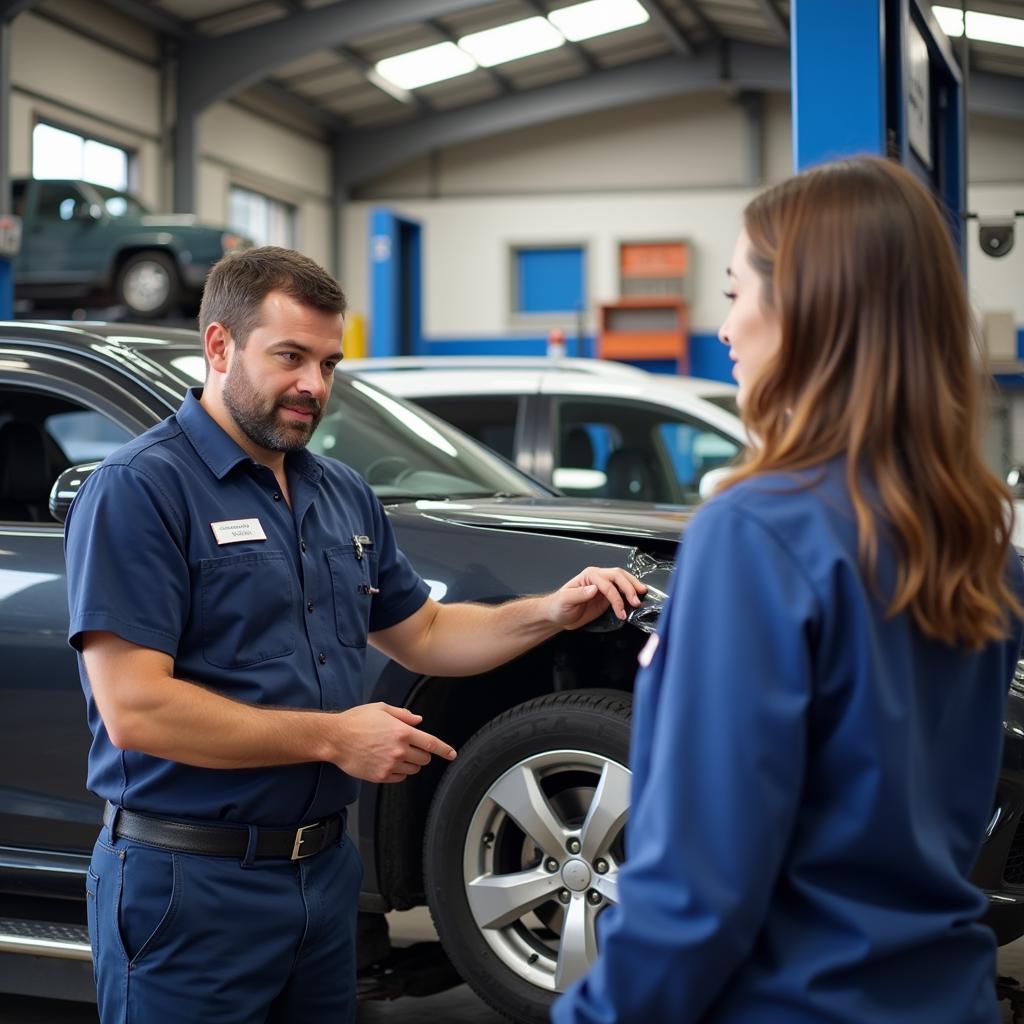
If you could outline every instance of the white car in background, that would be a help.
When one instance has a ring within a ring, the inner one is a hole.
[[[736,386],[715,381],[650,373],[632,366],[595,359],[398,357],[385,359],[345,360],[341,368],[402,398],[411,400],[462,429],[534,476],[572,496],[684,505],[696,504],[709,492],[710,473],[732,462],[746,443],[746,434],[736,408]]]

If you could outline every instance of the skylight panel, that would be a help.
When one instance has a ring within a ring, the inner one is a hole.
[[[458,46],[472,56],[480,66],[489,67],[554,49],[564,44],[565,39],[561,32],[542,16],[535,16],[464,36],[458,40]]]
[[[973,40],[1015,46],[1024,47],[1024,19],[991,14],[975,11],[967,11],[967,38]],[[963,16],[960,10],[947,7],[933,6],[932,10],[943,31],[951,38],[963,36]]]
[[[471,55],[451,42],[443,42],[380,60],[373,69],[382,77],[401,89],[413,89],[460,76],[474,71],[478,65]]]
[[[569,40],[575,42],[642,24],[649,20],[649,14],[638,0],[587,0],[581,3],[550,12],[547,19]]]

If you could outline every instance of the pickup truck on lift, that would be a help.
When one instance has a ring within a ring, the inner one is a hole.
[[[151,214],[138,199],[127,193],[84,181],[16,179],[12,183],[12,212],[22,218],[22,247],[15,264],[15,299],[37,306],[117,305],[125,308],[129,318],[157,319],[178,307],[196,306],[209,268],[229,250],[253,243],[223,227],[199,224],[195,215]]]

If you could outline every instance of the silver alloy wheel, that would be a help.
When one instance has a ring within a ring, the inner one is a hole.
[[[127,305],[136,312],[145,313],[159,309],[166,301],[173,286],[167,266],[155,260],[146,259],[135,262],[126,272],[122,284],[122,294]]]
[[[466,837],[463,866],[469,908],[481,935],[500,960],[520,977],[545,990],[560,993],[585,972],[596,956],[596,919],[607,905],[618,901],[617,877],[622,857],[622,834],[628,814],[631,771],[621,763],[591,752],[564,749],[549,751],[521,760],[496,780],[474,811]]]

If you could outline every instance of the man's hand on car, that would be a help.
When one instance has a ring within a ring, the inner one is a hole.
[[[568,630],[579,629],[599,616],[610,606],[617,619],[624,620],[628,612],[627,605],[638,608],[648,588],[625,569],[589,567],[547,597],[547,616],[552,623]]]

